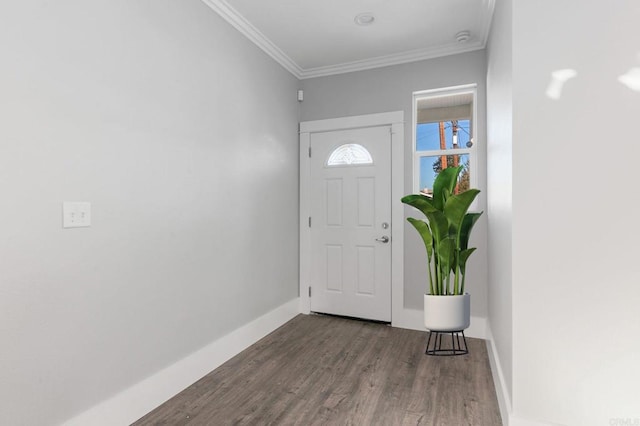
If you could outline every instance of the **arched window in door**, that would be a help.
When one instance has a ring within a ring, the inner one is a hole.
[[[373,164],[373,160],[371,155],[367,149],[360,144],[348,143],[349,144],[344,144],[338,147],[330,154],[326,164],[329,166],[362,165]]]

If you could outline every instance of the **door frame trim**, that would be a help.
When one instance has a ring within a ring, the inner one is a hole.
[[[310,314],[309,282],[311,247],[310,230],[307,219],[310,214],[310,201],[309,190],[311,183],[309,153],[311,133],[315,133],[380,126],[391,126],[391,241],[391,321],[393,326],[404,323],[404,282],[403,277],[404,221],[404,208],[400,200],[404,193],[404,111],[389,112],[301,122],[299,133],[300,152],[299,223],[300,238],[299,257],[299,309],[302,314]]]

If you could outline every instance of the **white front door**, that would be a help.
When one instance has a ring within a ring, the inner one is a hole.
[[[311,156],[310,161],[310,249],[311,311],[391,322],[391,126],[380,126],[346,130],[312,133],[310,137]]]

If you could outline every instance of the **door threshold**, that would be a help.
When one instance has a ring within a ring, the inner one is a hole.
[[[311,311],[310,314],[314,315],[332,317],[358,321],[378,324],[391,326],[391,321],[385,321],[369,319],[349,316],[343,315],[325,313],[319,312],[315,312]]]

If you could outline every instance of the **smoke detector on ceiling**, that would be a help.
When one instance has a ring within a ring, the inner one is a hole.
[[[371,13],[367,12],[365,13],[361,13],[355,16],[354,21],[357,25],[364,26],[370,25],[374,23],[375,19],[375,16]]]
[[[471,36],[470,32],[466,30],[458,32],[455,36],[456,40],[460,43],[464,43],[470,40]]]

